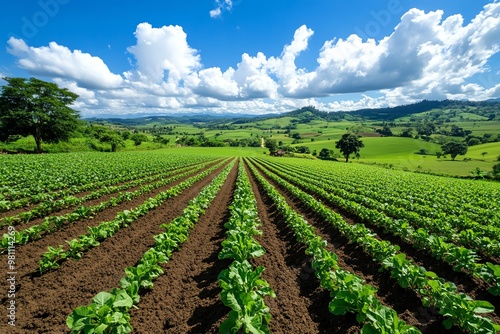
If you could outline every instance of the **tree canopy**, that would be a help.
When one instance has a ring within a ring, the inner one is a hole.
[[[459,155],[464,155],[468,152],[468,147],[466,143],[461,142],[449,141],[451,142],[446,143],[441,146],[441,150],[442,149],[444,154],[450,154],[452,160],[455,160],[456,156]]]
[[[359,139],[359,136],[353,133],[345,133],[340,140],[336,142],[336,147],[341,151],[347,162],[351,154],[355,154],[355,156],[359,157],[359,153],[360,149],[364,146],[363,142]]]
[[[265,142],[265,147],[269,149],[270,153],[271,154],[277,151],[278,150],[278,146],[276,140],[274,139],[266,139]]]
[[[7,141],[9,137],[18,135],[23,136],[33,135],[36,145],[36,152],[41,152],[41,142],[54,143],[68,140],[72,132],[78,127],[79,113],[69,107],[79,96],[65,89],[59,88],[57,84],[47,82],[34,78],[27,79],[23,78],[3,78],[8,84],[1,87],[0,104],[0,140]]]

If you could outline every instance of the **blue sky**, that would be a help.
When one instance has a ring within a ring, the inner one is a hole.
[[[140,1],[22,0],[3,3],[0,14],[0,76],[36,77],[59,84],[81,95],[74,107],[85,116],[104,114],[146,114],[182,112],[249,113],[283,112],[310,105],[329,111],[401,105],[427,99],[461,99],[482,100],[500,97],[500,3],[496,1],[444,0],[440,1],[420,0],[359,0],[341,1],[321,0],[279,1],[243,0],[193,1],[148,0]]]

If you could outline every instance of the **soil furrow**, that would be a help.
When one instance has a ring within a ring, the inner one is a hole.
[[[204,186],[208,184],[223,168],[222,166],[208,176],[177,196],[166,201],[163,205],[140,218],[130,226],[119,231],[112,237],[104,241],[97,247],[84,254],[80,261],[70,260],[66,262],[57,270],[46,274],[42,276],[32,275],[32,269],[38,267],[38,260],[41,254],[36,253],[46,251],[38,245],[29,244],[16,250],[17,273],[16,298],[16,328],[8,328],[11,333],[25,333],[29,331],[40,333],[67,333],[66,318],[76,307],[89,304],[91,300],[98,292],[107,291],[114,287],[119,286],[119,281],[124,275],[124,269],[128,266],[135,265],[145,251],[154,245],[154,240],[152,236],[163,231],[159,226],[170,221],[181,213],[189,200],[195,197]],[[6,330],[7,323],[0,323],[0,332]],[[7,296],[7,290],[3,289],[2,296]],[[6,304],[6,297],[2,297],[2,304]],[[6,309],[2,313],[6,318]]]
[[[340,215],[351,224],[355,224],[359,223],[364,224],[374,232],[380,240],[385,240],[399,246],[402,253],[405,253],[407,258],[412,260],[416,265],[425,267],[427,270],[435,272],[438,276],[454,283],[457,287],[458,291],[465,293],[475,300],[486,300],[493,304],[495,311],[490,313],[486,315],[493,319],[496,323],[500,323],[499,309],[500,311],[500,299],[490,294],[487,290],[489,285],[481,280],[473,277],[465,272],[458,272],[454,271],[451,265],[441,260],[434,258],[425,250],[414,248],[411,243],[405,242],[398,237],[386,232],[381,228],[366,222],[355,215],[350,213],[343,209],[331,204],[324,198],[314,194],[309,194],[322,202],[328,207]],[[331,224],[326,223],[326,228],[331,230],[329,233],[337,234]],[[297,200],[296,204],[308,213],[310,210]],[[315,213],[309,212],[313,215]]]
[[[261,222],[262,236],[256,238],[266,250],[266,255],[252,260],[255,264],[265,266],[263,276],[270,284],[276,294],[276,299],[267,298],[266,303],[269,307],[273,318],[270,323],[271,333],[359,333],[360,327],[352,314],[344,317],[334,316],[328,311],[328,304],[331,299],[328,292],[321,288],[310,264],[312,259],[305,254],[305,247],[299,245],[296,241],[292,231],[284,224],[284,218],[280,215],[272,201],[259,187],[254,178],[250,177],[252,188],[256,198]],[[247,174],[251,174],[247,168]]]
[[[392,308],[397,312],[401,319],[411,325],[415,326],[425,333],[434,333],[444,331],[440,321],[444,320],[438,312],[432,308],[424,308],[416,293],[411,290],[401,288],[390,276],[387,272],[379,272],[380,265],[373,261],[371,257],[365,253],[362,248],[350,243],[348,239],[343,236],[329,223],[325,221],[316,213],[306,207],[300,200],[296,198],[286,190],[282,188],[263,174],[260,174],[275,187],[286,200],[288,204],[297,212],[306,218],[309,223],[315,228],[316,233],[328,242],[328,249],[337,255],[339,264],[344,269],[354,273],[364,279],[368,285],[369,284],[377,288],[377,297],[387,306]],[[347,221],[351,222],[348,218],[344,217]]]
[[[187,241],[181,246],[180,250],[174,253],[170,261],[163,265],[164,273],[155,281],[154,289],[142,296],[137,309],[131,311],[132,324],[135,333],[218,333],[218,327],[230,310],[221,303],[218,295],[220,291],[217,279],[218,274],[230,264],[229,260],[218,261],[218,255],[221,249],[221,243],[225,238],[224,224],[229,218],[228,206],[230,205],[237,175],[236,164],[217,196],[192,230]]]

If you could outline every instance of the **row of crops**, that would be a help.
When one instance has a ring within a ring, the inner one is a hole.
[[[155,294],[155,281],[165,273],[165,266],[190,238],[190,234],[197,225],[206,224],[203,215],[214,203],[224,184],[230,183],[230,173],[236,169],[237,173],[223,230],[225,237],[216,256],[221,261],[229,261],[227,267],[211,278],[219,283],[217,297],[228,311],[217,326],[220,333],[270,333],[275,315],[269,301],[280,298],[280,291],[266,280],[266,267],[257,264],[258,258],[267,256],[266,244],[262,238],[262,210],[277,212],[273,224],[284,223],[311,262],[313,277],[329,297],[328,311],[331,317],[354,316],[362,333],[420,333],[424,327],[409,322],[401,308],[388,303],[375,282],[366,282],[362,268],[352,269],[334,246],[345,240],[371,261],[385,277],[407,293],[420,300],[421,306],[440,315],[442,332],[483,333],[500,333],[499,316],[495,308],[500,302],[500,186],[494,183],[437,177],[350,164],[294,159],[250,158],[241,159],[154,152],[129,152],[111,155],[94,153],[33,156],[0,157],[0,227],[4,232],[0,245],[5,261],[15,253],[19,256],[31,245],[44,244],[44,251],[26,256],[25,275],[40,279],[64,269],[68,262],[94,256],[93,251],[144,220],[149,215],[170,210],[168,204],[191,189],[199,189],[193,198],[185,202],[180,215],[157,224],[162,231],[149,234],[152,245],[135,262],[124,268],[118,286],[110,286],[65,314],[65,328],[73,333],[128,333],[134,331],[132,324],[133,310],[141,307],[141,298],[148,294]],[[473,291],[451,279],[456,274],[479,286]],[[258,207],[256,195],[266,199],[268,207]],[[328,225],[334,232],[326,235],[317,222]],[[35,320],[23,319],[27,328],[36,327]],[[103,215],[111,213],[115,218],[103,219]],[[427,265],[440,268],[439,272],[432,271]],[[60,240],[50,244],[43,240]],[[18,293],[22,297],[22,282]]]
[[[344,182],[330,182],[330,177],[340,172],[337,166],[332,167],[329,174],[310,172],[314,166],[305,167],[302,162],[297,165],[284,167],[268,161],[259,161],[264,174],[316,212],[352,242],[360,245],[367,254],[380,264],[380,270],[387,270],[401,287],[414,290],[420,297],[424,306],[436,308],[446,319],[443,325],[449,330],[454,324],[467,332],[494,332],[499,330],[498,325],[486,317],[481,316],[482,313],[493,312],[494,308],[490,302],[482,300],[474,300],[458,290],[454,283],[439,277],[434,273],[416,264],[399,251],[399,246],[383,240],[370,229],[370,225],[382,225],[386,232],[399,236],[404,240],[446,262],[452,263],[455,271],[466,271],[485,280],[490,286],[488,290],[494,298],[499,295],[500,269],[498,262],[482,262],[476,251],[455,244],[444,236],[429,232],[425,229],[413,227],[410,222],[382,214],[386,202],[380,202],[380,208],[371,209],[363,202],[370,202],[370,198],[365,196],[357,197],[360,201],[356,202],[335,195],[335,185],[341,189]],[[314,197],[316,196],[357,216],[367,223],[350,224],[345,221],[342,216]],[[363,188],[363,182],[369,182],[365,174],[365,180],[358,179],[358,188]],[[447,188],[443,187],[440,196],[447,196]],[[458,233],[465,231],[456,226]],[[335,314],[336,308],[331,305],[331,309]],[[422,238],[421,242],[416,242],[417,238]],[[398,324],[389,320],[388,324]],[[351,300],[359,300],[358,296]],[[499,242],[493,238],[494,243]],[[379,193],[385,189],[379,189]],[[476,189],[476,195],[480,191]]]

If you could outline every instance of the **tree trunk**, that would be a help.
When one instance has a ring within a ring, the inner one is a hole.
[[[37,153],[41,153],[42,152],[41,147],[41,143],[42,139],[41,138],[40,129],[36,128],[38,129],[35,129],[35,134],[33,135],[35,140],[36,146],[35,152]]]
[[[38,139],[39,140],[35,139],[36,143],[36,153],[40,153],[42,152],[41,149],[41,141],[42,140]]]
[[[345,161],[347,164],[349,157],[349,155],[346,155],[345,157]]]

